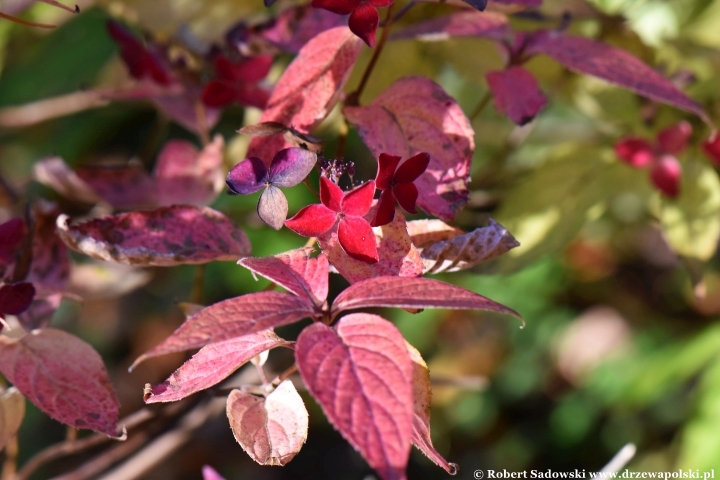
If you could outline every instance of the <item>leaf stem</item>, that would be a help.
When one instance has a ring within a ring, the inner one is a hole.
[[[471,122],[481,113],[488,104],[492,97],[491,91],[490,93],[489,89],[481,99],[478,104],[472,112],[469,118]]]
[[[195,105],[195,109],[197,122],[198,134],[203,146],[207,146],[210,142],[210,137],[209,130],[207,124],[207,119],[206,110],[204,105],[201,101],[197,101]]]
[[[320,198],[319,194],[309,183],[307,179],[305,179],[304,181],[303,179],[303,184],[318,198]]]
[[[5,447],[5,460],[3,464],[1,479],[4,480],[14,480],[17,466],[17,460],[19,452],[18,436],[16,435],[9,440]]]
[[[271,383],[273,386],[277,386],[292,375],[298,371],[297,363],[294,364],[276,377]]]
[[[48,29],[57,27],[55,25],[38,23],[25,20],[0,12],[0,17],[22,25],[43,28],[48,28]]]
[[[361,95],[377,62],[380,55],[383,50],[389,35],[390,28],[393,22],[392,11],[395,4],[391,4],[388,9],[383,29],[380,40],[375,49],[372,57],[364,72],[359,85],[357,89],[352,93],[348,97],[346,104],[351,105],[357,105]]]
[[[410,0],[392,19],[393,23],[398,21],[399,20],[416,4],[418,0]]]
[[[204,285],[205,269],[205,265],[201,264],[202,265],[197,265],[193,281],[193,285],[192,290],[190,296],[190,302],[199,305],[203,305],[204,297]]]

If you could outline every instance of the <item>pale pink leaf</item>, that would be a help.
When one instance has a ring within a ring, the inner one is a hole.
[[[301,319],[314,316],[314,307],[307,299],[283,292],[266,291],[250,294],[225,300],[207,307],[191,316],[167,339],[137,359],[131,368],[148,358],[175,352],[198,348],[213,343],[240,337],[278,326],[292,323]]]
[[[279,384],[266,398],[259,397],[234,389],[227,398],[227,414],[231,428],[236,439],[246,453],[260,465],[284,466],[299,452],[307,437],[308,423],[308,413],[300,396],[290,380],[286,380]]]
[[[296,54],[314,37],[324,31],[347,24],[347,20],[345,17],[320,8],[315,8],[308,4],[287,8],[280,13],[269,28],[262,30],[259,35],[286,53]]]
[[[439,220],[420,220],[427,228],[437,228],[434,236],[428,231],[422,231],[417,224],[410,228],[414,222],[408,223],[411,239],[420,252],[424,266],[424,273],[433,273],[450,272],[468,269],[473,267],[484,261],[497,257],[518,246],[519,242],[501,225],[490,218],[489,224],[466,233],[443,224],[448,229],[442,229],[438,224]],[[427,222],[432,222],[429,227]]]
[[[403,337],[394,325],[379,316],[367,314],[352,314],[342,318],[334,329],[317,322],[301,332],[296,345],[296,357],[299,371],[310,392],[319,403],[330,422],[385,480],[404,479],[412,435],[413,402],[412,395],[412,364]]]
[[[493,12],[480,12],[472,10],[467,10],[427,20],[414,24],[391,35],[391,40],[415,39],[426,41],[437,41],[460,37],[480,37],[500,41],[512,38],[512,30],[505,15]]]
[[[292,345],[279,337],[271,330],[263,331],[207,345],[201,349],[178,369],[165,381],[152,387],[150,395],[144,399],[146,403],[155,403],[176,401],[213,386],[225,379],[255,356],[267,350],[278,347]]]
[[[15,387],[41,410],[56,420],[79,429],[89,429],[117,437],[117,424],[119,404],[101,357],[92,347],[78,338],[63,331],[48,328],[34,331],[17,340],[0,337],[0,370]]]
[[[276,86],[261,117],[259,122],[277,122],[290,126],[303,133],[307,133],[315,126],[324,119],[339,99],[362,47],[362,41],[346,27],[342,26],[327,30],[317,35],[305,45],[283,74]],[[293,146],[279,134],[263,138],[253,138],[248,149],[248,155],[260,158],[269,165],[275,154],[281,149]]]
[[[430,163],[425,172],[414,182],[419,191],[417,205],[429,213],[446,220],[452,220],[455,214],[467,201],[467,183],[469,179],[471,161],[474,148],[474,132],[468,119],[459,106],[441,87],[425,77],[413,76],[399,79],[367,106],[359,107],[346,107],[343,111],[349,121],[357,130],[376,158],[382,153],[408,158],[420,152],[427,152],[430,156]]]
[[[83,167],[76,170],[77,175],[103,200],[117,209],[127,209],[153,207],[157,202],[157,195],[155,183],[142,164],[134,160],[124,165],[110,167],[106,166],[93,166]]]
[[[353,284],[338,295],[333,303],[333,316],[342,311],[371,307],[395,307],[417,309],[432,308],[486,310],[515,316],[521,318],[519,314],[511,309],[480,295],[460,287],[435,280],[424,278],[392,277],[377,277]]]
[[[189,204],[201,206],[210,204],[223,189],[225,173],[223,167],[224,142],[222,136],[217,135],[211,143],[206,146],[199,152],[191,142],[179,140],[170,141],[163,148],[158,158],[154,173],[160,205]]]
[[[40,161],[33,166],[33,176],[38,182],[51,188],[64,197],[69,199],[88,204],[94,204],[100,201],[100,198],[88,184],[81,178],[59,157],[52,157]]]
[[[546,54],[575,72],[592,75],[651,99],[677,107],[693,113],[707,121],[707,115],[701,106],[681,91],[666,78],[636,57],[626,51],[607,44],[583,37],[570,35],[558,32],[546,31],[534,36],[527,50],[528,54]]]
[[[25,413],[25,399],[21,393],[14,386],[0,393],[0,452],[10,440],[15,437],[22,423]]]
[[[522,126],[534,119],[537,114],[548,102],[541,90],[535,77],[525,68],[518,66],[514,66],[505,70],[489,72],[486,76],[489,88],[493,95],[496,109],[501,113],[507,116],[515,123]]]
[[[244,232],[221,213],[206,207],[182,206],[169,206],[150,211],[140,211],[106,216],[70,226],[68,216],[62,215],[57,219],[58,235],[70,248],[94,258],[131,265],[154,266],[173,266],[183,264],[199,264],[214,261],[235,260],[250,253],[250,243]]]
[[[225,480],[217,471],[210,466],[206,465],[205,464],[202,468],[203,480]]]
[[[392,223],[372,228],[375,235],[379,261],[371,264],[351,257],[344,251],[338,240],[338,230],[337,225],[317,238],[318,243],[329,260],[339,273],[351,283],[379,276],[395,276],[416,277],[422,274],[423,265],[419,253],[412,243],[406,229],[406,220],[400,210],[396,210]],[[370,219],[374,217],[376,206],[368,212],[365,218]]]
[[[413,243],[418,249],[422,249],[434,243],[454,238],[465,233],[464,231],[456,227],[451,226],[440,220],[436,219],[421,219],[407,222],[407,230]]]
[[[456,474],[458,469],[457,465],[446,461],[435,449],[432,443],[430,431],[430,415],[431,387],[429,370],[419,351],[411,345],[406,343],[413,367],[413,408],[412,443],[432,461],[452,475]]]
[[[293,250],[276,255],[262,258],[248,257],[241,259],[238,263],[248,269],[278,284],[298,296],[306,298],[317,306],[322,306],[328,295],[328,276],[329,266],[327,257],[323,254],[315,258],[311,258],[312,248],[307,247]]]

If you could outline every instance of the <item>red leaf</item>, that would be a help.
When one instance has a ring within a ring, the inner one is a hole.
[[[34,225],[32,247],[32,263],[26,281],[31,282],[38,286],[57,291],[64,291],[69,279],[70,271],[69,250],[56,233],[56,220],[60,212],[59,208],[53,203],[41,201],[34,205],[33,212]]]
[[[221,213],[206,207],[202,208],[187,206],[170,206],[151,211],[132,212],[102,217],[75,225],[69,225],[68,217],[61,215],[57,223],[59,237],[71,248],[94,258],[132,265],[155,266],[171,266],[183,264],[197,264],[225,260],[235,260],[250,253],[250,243],[244,232]]]
[[[278,347],[291,345],[291,342],[284,341],[271,330],[263,331],[207,345],[201,349],[178,369],[165,381],[153,387],[149,397],[145,398],[145,403],[155,403],[176,401],[213,386],[225,379],[255,356],[267,350]]]
[[[301,248],[273,256],[261,258],[249,257],[242,258],[238,263],[251,271],[272,281],[298,296],[308,299],[317,306],[322,306],[328,295],[328,277],[329,265],[327,257],[322,254],[316,258],[309,258],[312,248]]]
[[[0,336],[0,370],[15,387],[41,410],[56,420],[76,428],[94,430],[112,436],[117,436],[118,401],[101,358],[93,348],[78,338],[60,330],[50,329],[41,329],[32,332],[18,340],[11,340]]]
[[[107,22],[107,28],[108,32],[112,38],[121,48],[121,55],[130,72],[133,77],[138,79],[149,78],[161,85],[169,85],[172,81],[172,77],[163,64],[160,57],[149,51],[145,47],[132,33],[119,23],[111,20]]]
[[[342,318],[334,329],[317,322],[301,332],[296,345],[296,355],[299,371],[309,391],[320,404],[328,419],[352,446],[357,449],[382,479],[406,479],[405,472],[408,459],[412,433],[412,365],[402,335],[391,323],[376,315],[354,314]]]
[[[164,354],[198,348],[210,344],[240,337],[278,326],[292,323],[301,319],[314,316],[314,306],[306,299],[288,293],[267,291],[255,293],[229,299],[212,305],[201,310],[187,319],[173,334],[160,344],[139,357],[132,365],[131,369],[146,359]]]
[[[340,311],[371,307],[393,307],[418,309],[431,308],[486,310],[515,316],[521,318],[519,314],[511,309],[480,295],[460,287],[435,280],[424,278],[392,277],[377,277],[353,284],[338,295],[333,303],[332,312],[336,316]]]
[[[437,465],[444,469],[452,475],[456,474],[458,469],[457,465],[446,461],[435,449],[432,443],[430,431],[430,411],[431,391],[430,376],[428,367],[420,354],[414,347],[406,343],[407,348],[412,362],[413,370],[413,406],[412,443],[424,454]]]
[[[461,12],[435,18],[417,23],[401,30],[391,35],[390,40],[412,39],[413,38],[425,41],[435,41],[458,37],[478,37],[501,41],[512,38],[512,30],[509,26],[507,16],[492,12],[480,12],[467,10]]]
[[[496,108],[499,112],[507,116],[518,125],[524,125],[532,120],[547,103],[547,99],[540,89],[536,79],[531,73],[521,66],[513,66],[506,70],[489,72],[486,76],[490,90],[493,95]]]
[[[680,186],[682,171],[681,165],[675,157],[671,155],[663,155],[653,167],[650,173],[651,180],[654,186],[667,197],[674,198],[680,194]]]
[[[63,298],[63,294],[57,291],[40,287],[37,291],[35,297],[27,310],[18,315],[17,319],[26,331],[47,327],[50,323],[54,314],[59,307]]]
[[[289,125],[305,134],[326,117],[339,98],[360,52],[362,43],[347,27],[337,27],[321,33],[307,43],[288,67],[278,82],[259,121],[262,122],[273,121]],[[291,145],[280,134],[266,138],[255,138],[251,141],[248,151],[248,156],[259,157],[269,164],[276,152]]]
[[[677,88],[666,78],[634,56],[624,50],[588,38],[549,31],[534,36],[527,50],[528,54],[546,54],[575,72],[592,75],[651,99],[680,108],[695,114],[707,121],[707,116],[702,107]]]
[[[210,204],[223,189],[224,181],[223,161],[224,143],[222,136],[216,135],[211,144],[206,145],[200,153],[192,143],[181,140],[173,140],[166,143],[159,155],[153,174],[157,184],[157,192],[159,199],[159,205],[188,204],[202,206]]]
[[[77,168],[76,173],[95,195],[118,209],[128,209],[150,207],[157,204],[157,191],[155,183],[150,175],[139,162],[131,162],[126,165],[113,167],[94,166]]]
[[[13,257],[14,252],[20,244],[26,233],[25,224],[21,218],[17,217],[0,224],[0,262],[9,264]]]
[[[286,380],[279,384],[266,398],[256,396],[234,389],[227,398],[227,415],[235,438],[252,459],[261,465],[284,466],[299,452],[307,437],[308,423],[308,414],[302,399],[290,380]]]
[[[0,316],[6,315],[18,315],[26,311],[29,307],[34,298],[36,291],[32,283],[23,282],[0,286]]]
[[[686,121],[683,121],[665,128],[658,133],[657,138],[658,145],[665,153],[674,154],[678,154],[685,150],[692,134],[692,127],[690,123]]]
[[[338,239],[338,229],[334,228],[317,238],[319,244],[331,263],[338,271],[344,277],[351,283],[365,279],[380,276],[418,276],[422,274],[422,262],[419,254],[412,244],[407,231],[405,218],[400,212],[396,211],[393,222],[373,229],[378,255],[378,263],[370,263],[350,257],[341,246]],[[367,216],[371,219],[375,212],[371,209]]]
[[[385,153],[406,158],[421,152],[427,152],[430,156],[430,162],[426,172],[415,181],[420,193],[417,203],[423,210],[444,219],[452,219],[457,211],[467,202],[467,186],[470,163],[474,147],[474,133],[467,118],[454,100],[438,85],[424,77],[406,77],[397,81],[375,99],[370,105],[362,107],[346,107],[343,111],[375,156]]]

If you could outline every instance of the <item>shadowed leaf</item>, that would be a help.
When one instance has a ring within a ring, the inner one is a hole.
[[[266,398],[256,396],[234,389],[227,398],[227,415],[235,438],[249,456],[261,465],[284,466],[299,452],[307,437],[308,423],[308,414],[302,399],[290,380],[286,380],[279,384]]]
[[[204,308],[187,319],[173,334],[160,344],[138,358],[132,365],[131,369],[146,359],[164,354],[198,348],[210,344],[240,337],[278,326],[289,324],[314,315],[313,305],[307,300],[288,293],[267,291],[255,293],[229,299]]]
[[[334,315],[342,311],[371,307],[396,307],[417,309],[428,308],[464,309],[493,311],[521,318],[519,314],[511,309],[480,295],[460,287],[435,280],[423,278],[393,277],[377,277],[353,284],[338,295],[333,303],[332,311]]]
[[[395,40],[412,39],[412,38],[424,41],[438,41],[458,37],[476,37],[487,38],[499,41],[512,38],[512,31],[505,15],[492,12],[477,12],[468,10],[419,22],[401,30],[391,35],[390,39]]]
[[[79,429],[90,429],[116,437],[119,404],[102,360],[96,351],[80,339],[62,331],[48,328],[34,331],[16,341],[0,336],[0,370],[15,387],[41,410],[56,420]]]
[[[195,355],[178,369],[165,381],[153,387],[149,397],[145,398],[146,403],[170,402],[180,400],[190,395],[213,386],[225,379],[256,355],[270,349],[291,344],[278,337],[272,330],[259,332],[208,345],[199,350]]]
[[[385,480],[404,479],[412,435],[413,402],[412,397],[412,364],[402,335],[390,322],[376,315],[352,314],[342,318],[334,329],[318,322],[303,330],[298,339],[296,347],[297,364],[304,383],[323,409],[329,421]]]
[[[243,231],[222,214],[207,207],[173,206],[150,211],[140,211],[102,217],[70,226],[68,217],[64,215],[58,217],[57,225],[60,238],[72,249],[98,259],[132,265],[151,266],[171,266],[183,264],[197,264],[223,260],[235,260],[250,253],[249,240]]]
[[[420,192],[416,204],[427,212],[446,220],[451,220],[455,214],[467,201],[467,183],[469,176],[469,168],[474,148],[474,133],[469,121],[456,102],[438,85],[425,77],[413,76],[399,79],[367,106],[361,107],[347,107],[343,110],[349,122],[355,126],[363,140],[377,158],[382,153],[408,158],[420,152],[427,152],[430,156],[430,163],[424,174],[414,182]]]
[[[33,168],[33,177],[39,182],[51,188],[66,198],[89,204],[94,204],[100,201],[101,199],[90,186],[81,178],[59,157],[52,157],[40,161],[35,164]]]
[[[537,114],[547,103],[547,99],[540,89],[537,81],[533,75],[523,67],[513,66],[506,70],[489,72],[486,76],[490,90],[493,94],[495,106],[500,113],[505,115],[518,125],[522,126],[534,119]]]

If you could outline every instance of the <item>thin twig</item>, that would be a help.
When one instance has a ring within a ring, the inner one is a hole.
[[[336,151],[335,158],[343,158],[344,154],[346,142],[349,129],[347,122],[344,116],[342,118],[340,136],[339,134],[338,141]]]
[[[207,124],[207,119],[206,110],[204,105],[201,101],[197,101],[195,105],[196,119],[197,121],[198,135],[203,145],[206,146],[211,142],[209,131]]]
[[[472,122],[484,109],[488,104],[492,97],[492,95],[489,90],[481,99],[469,117],[469,120]]]
[[[297,364],[294,363],[294,364],[276,377],[271,383],[272,385],[276,386],[278,385],[295,373],[296,373],[298,369]]]
[[[304,185],[318,198],[320,198],[319,195],[319,193],[311,186],[307,180],[306,178],[305,180],[303,180]]]
[[[398,21],[416,4],[418,0],[411,0],[393,17],[392,22],[394,23]]]
[[[22,25],[43,28],[55,28],[56,25],[38,23],[25,20],[0,12],[0,17]]]
[[[358,105],[360,97],[368,81],[388,38],[391,25],[392,25],[392,11],[395,4],[391,4],[388,9],[382,34],[380,40],[375,49],[372,57],[364,72],[359,85],[357,89],[347,97],[346,105]]]
[[[616,473],[626,465],[634,456],[636,452],[636,447],[633,443],[628,443],[600,470],[591,480],[599,478],[606,478],[606,475]]]

